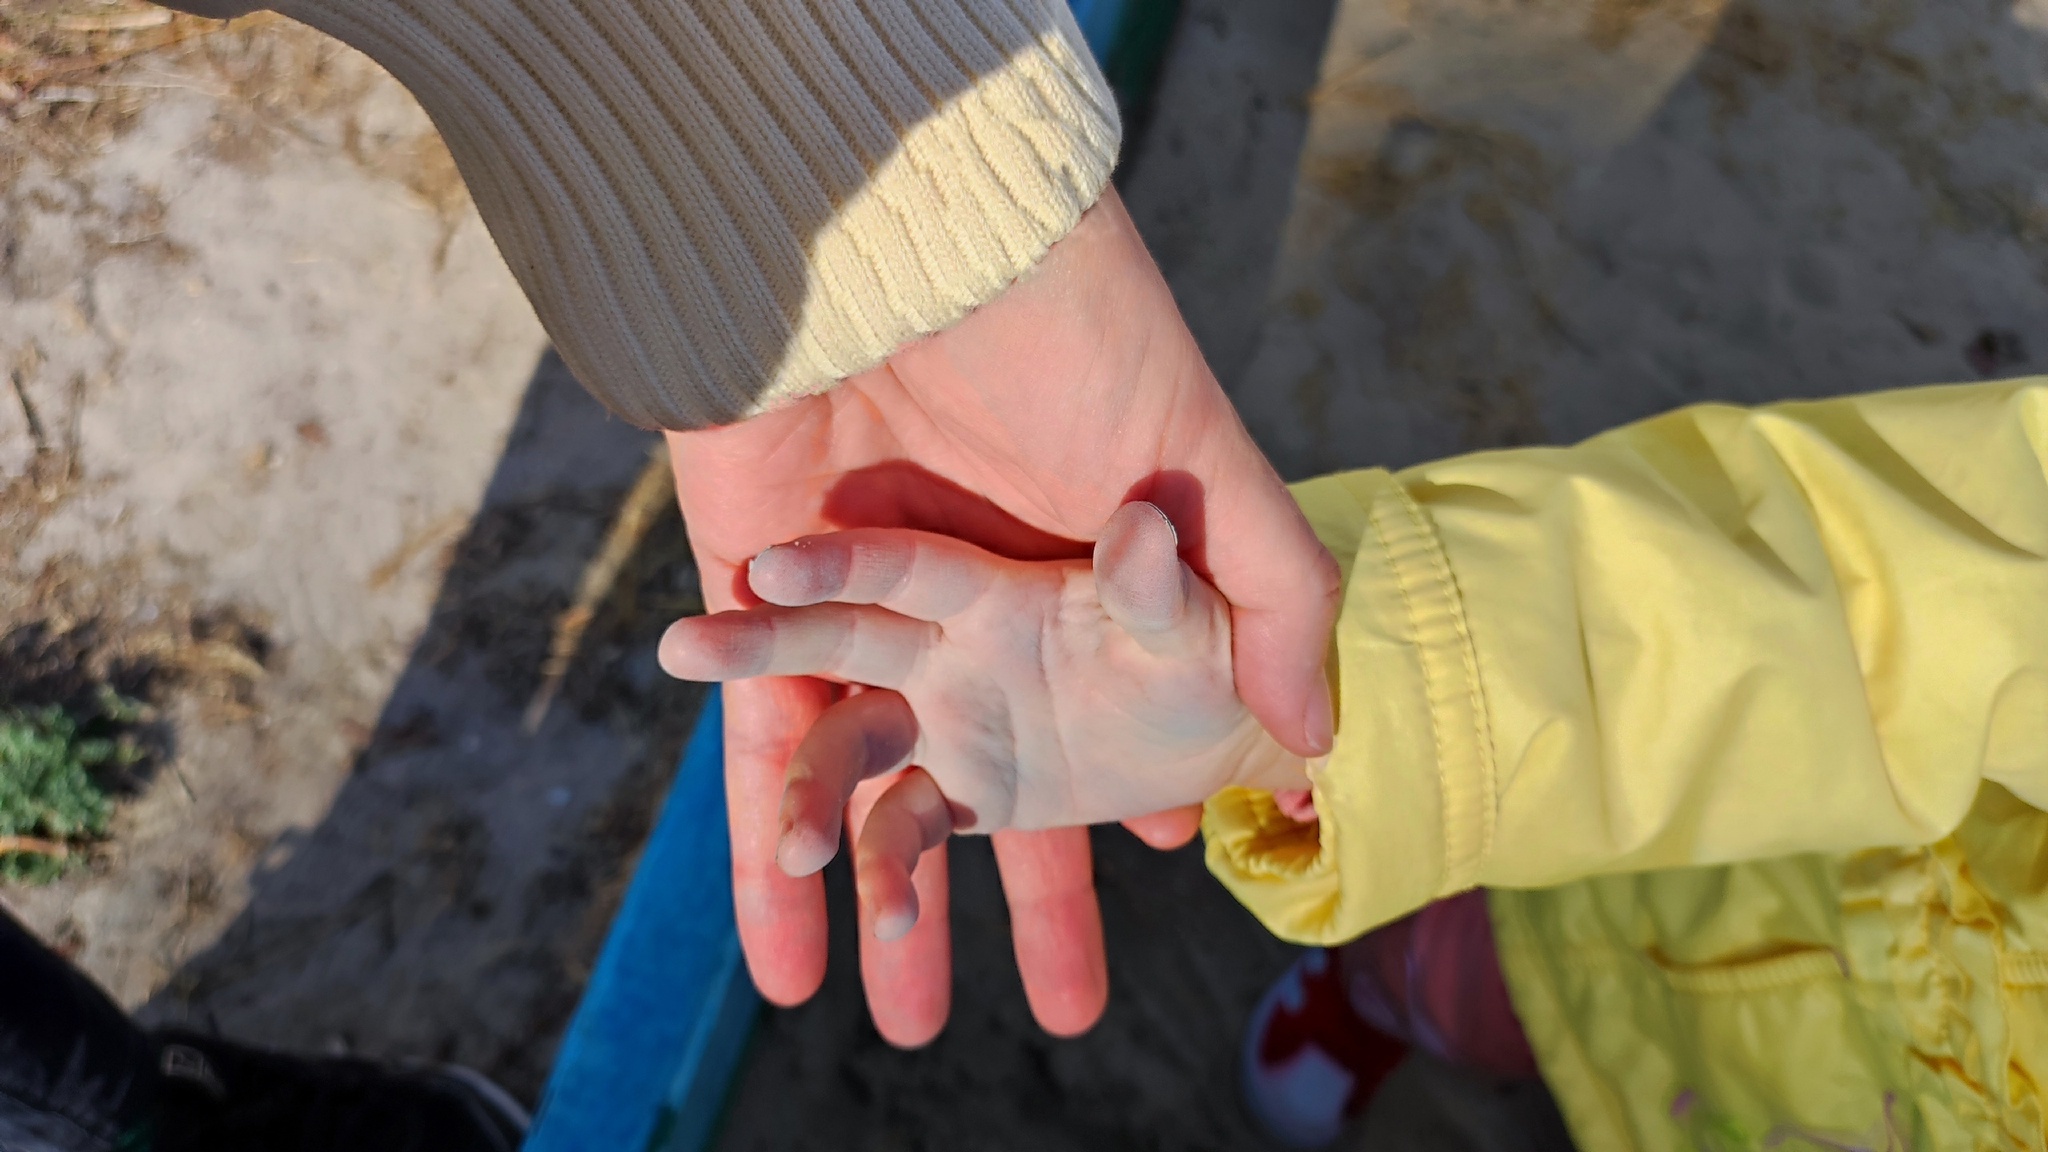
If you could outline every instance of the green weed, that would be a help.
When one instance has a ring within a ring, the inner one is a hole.
[[[0,882],[43,884],[62,874],[76,858],[72,849],[104,834],[114,806],[101,781],[104,772],[132,765],[142,754],[127,737],[97,734],[130,726],[140,718],[143,706],[102,688],[97,713],[82,720],[58,705],[27,708],[0,708]]]

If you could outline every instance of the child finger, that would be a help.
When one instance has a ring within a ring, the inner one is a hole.
[[[934,625],[878,608],[850,605],[827,604],[795,609],[767,607],[685,618],[672,624],[661,639],[658,654],[662,669],[680,680],[725,681],[764,676],[816,676],[881,687],[900,688],[937,632]]]
[[[920,620],[940,621],[968,608],[987,586],[1001,561],[978,548],[947,536],[911,530],[857,529],[799,539],[764,550],[750,562],[748,580],[753,592],[769,603],[792,607],[830,602],[877,605]]]
[[[904,698],[891,690],[872,690],[847,697],[827,709],[806,733],[790,761],[781,804],[777,861],[784,872],[793,877],[807,876],[824,867],[836,853],[842,830],[842,817],[855,786],[863,780],[895,771],[910,761],[919,735],[918,722]]]
[[[917,922],[920,902],[912,878],[920,855],[944,842],[953,827],[951,810],[935,782],[920,768],[911,768],[904,771],[869,811],[855,847],[857,881],[864,913],[875,938],[888,942],[906,935]]]

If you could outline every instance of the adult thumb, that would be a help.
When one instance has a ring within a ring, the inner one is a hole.
[[[1192,629],[1191,597],[1193,574],[1178,556],[1178,536],[1169,518],[1155,505],[1141,501],[1123,505],[1111,516],[1094,548],[1094,566],[1098,595],[1105,612],[1143,647],[1159,655],[1176,655],[1186,648]]]

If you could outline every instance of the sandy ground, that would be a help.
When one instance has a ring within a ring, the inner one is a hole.
[[[2048,349],[2048,186],[2047,7],[2032,0],[1426,0],[1348,0],[1334,28],[1274,292],[1276,306],[1234,394],[1263,442],[1291,476],[1362,464],[1405,463],[1467,448],[1573,440],[1633,418],[1698,401],[1759,402],[2027,372]]]
[[[291,1047],[464,1059],[532,1095],[537,1089],[697,695],[658,676],[650,655],[657,624],[601,616],[566,695],[533,738],[517,723],[547,657],[550,629],[654,439],[607,417],[562,371],[467,201],[437,138],[408,95],[362,58],[275,20],[153,53],[18,107],[1,126],[7,258],[0,332],[12,390],[0,399],[0,629],[14,654],[112,667],[157,704],[166,754],[122,805],[114,833],[87,866],[48,888],[5,891],[6,904],[150,1020],[180,1019]],[[622,584],[614,609],[663,615],[696,607],[695,581],[672,514]]]
[[[83,869],[49,888],[0,891],[0,900],[150,1019],[181,1019],[289,1047],[463,1059],[535,1093],[696,702],[650,661],[661,621],[698,603],[678,523],[662,520],[602,608],[559,703],[534,737],[519,728],[561,611],[641,466],[649,438],[606,418],[553,361],[417,108],[374,68],[302,31],[263,22],[52,82],[0,118],[0,357],[0,638],[13,667],[98,668],[156,702],[162,756],[124,801],[115,834]],[[1324,57],[1329,0],[1190,0],[1150,129],[1126,164],[1125,193],[1203,343],[1264,443],[1290,475],[1504,444],[1560,441],[1695,399],[1755,401],[2023,371],[2048,346],[2045,7],[2030,0],[1344,0]],[[1207,881],[1193,852],[1156,855],[1111,830],[1096,837],[1115,990],[1109,1017],[1089,1038],[1052,1042],[1028,1023],[986,846],[958,851],[956,1022],[926,1052],[891,1052],[865,1023],[853,977],[844,876],[834,879],[842,936],[826,992],[810,1007],[765,1015],[723,1147],[1257,1149],[1233,1099],[1242,1015],[1289,956]],[[1414,1066],[1358,1137],[1372,1148],[1509,1148],[1541,1106]]]
[[[287,1047],[462,1059],[535,1094],[694,700],[656,676],[648,655],[661,618],[695,603],[677,523],[657,528],[598,623],[565,701],[536,740],[517,729],[559,612],[642,457],[643,436],[605,419],[552,362],[415,107],[361,59],[273,22],[148,56],[17,120],[7,348],[30,349],[1,450],[13,481],[7,577],[14,626],[44,625],[59,592],[77,603],[59,623],[110,653],[196,650],[227,670],[187,657],[150,682],[174,740],[91,868],[47,889],[7,892],[10,906],[149,1019],[187,1021]],[[871,1145],[1140,1146],[1250,1146],[1231,1091],[1238,1023],[1287,954],[1216,889],[1191,851],[1160,857],[1109,831],[1099,849],[1118,996],[1109,1021],[1086,1041],[1048,1041],[1025,1013],[986,845],[961,851],[958,1018],[941,1043],[920,1054],[890,1052],[866,1023],[843,938],[831,986],[812,1008],[767,1016],[728,1143],[780,1147],[871,1132]],[[1290,0],[1249,19],[1223,2],[1193,4],[1146,148],[1129,165],[1128,197],[1219,360],[1250,355],[1269,257],[1283,222],[1327,0]]]
[[[154,52],[21,106],[6,132],[9,308],[0,324],[17,394],[1,407],[0,462],[6,468],[5,628],[44,657],[112,667],[140,654],[168,747],[89,866],[49,888],[7,890],[6,904],[150,1020],[180,1020],[291,1048],[461,1059],[535,1095],[695,702],[656,674],[650,648],[662,620],[697,603],[676,520],[658,525],[593,627],[562,703],[535,739],[518,729],[547,653],[548,632],[644,457],[647,437],[604,417],[553,362],[416,107],[362,59],[274,20]],[[1212,886],[1192,852],[1157,857],[1115,831],[1100,846],[1119,993],[1113,1018],[1091,1039],[1067,1045],[1040,1036],[1024,1011],[986,845],[962,852],[959,1021],[935,1049],[906,1056],[880,1045],[841,966],[814,1008],[769,1016],[732,1134],[781,1146],[798,1130],[967,1138],[998,1099],[1041,1140],[1248,1140],[1229,1093],[1237,1021],[1286,954]],[[1293,0],[1255,21],[1196,4],[1149,151],[1132,163],[1129,197],[1215,346],[1250,351],[1265,264],[1283,222],[1325,2]],[[794,1058],[813,1100],[801,1114],[782,1106]],[[1209,163],[1220,140],[1237,158],[1227,169]]]

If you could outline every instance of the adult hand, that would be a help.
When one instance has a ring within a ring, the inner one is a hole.
[[[753,606],[744,566],[765,547],[836,528],[904,527],[944,533],[1013,559],[1080,557],[1120,505],[1139,498],[1161,506],[1180,529],[1183,558],[1231,602],[1235,686],[1249,709],[1283,746],[1305,757],[1328,751],[1333,720],[1322,666],[1339,593],[1337,568],[1248,434],[1200,354],[1119,199],[1110,191],[1027,277],[965,320],[825,394],[730,427],[669,435],[680,500],[712,610]],[[785,876],[775,862],[782,781],[791,753],[839,689],[822,680],[784,677],[735,682],[726,691],[727,781],[736,902],[743,944],[757,985],[769,1000],[788,1005],[809,998],[823,978],[827,945],[821,880]],[[1040,1024],[1058,1035],[1092,1026],[1107,999],[1107,980],[1085,828],[995,836],[1025,990]],[[928,854],[916,872],[923,917],[907,936],[884,944],[862,933],[862,970],[878,1031],[896,1045],[920,1045],[938,1033],[951,1003],[943,847]],[[1185,809],[1132,827],[1152,843],[1172,845],[1193,835],[1196,814]],[[855,796],[857,818],[873,794]]]

